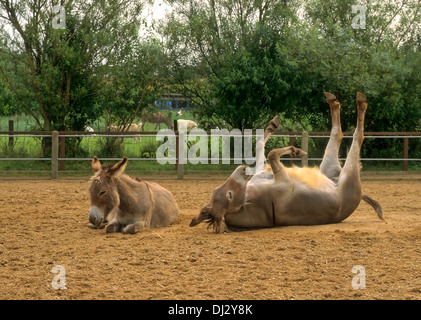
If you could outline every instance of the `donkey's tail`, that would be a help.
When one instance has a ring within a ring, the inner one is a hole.
[[[381,207],[378,201],[375,200],[368,196],[369,195],[363,194],[362,196],[362,200],[363,200],[372,206],[375,211],[380,219],[384,221],[385,221],[383,216],[383,212]]]

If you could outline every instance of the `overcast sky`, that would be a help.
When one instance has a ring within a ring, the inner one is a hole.
[[[158,20],[164,18],[167,11],[169,11],[170,7],[169,6],[165,4],[163,0],[155,0],[153,6],[148,6],[144,13],[144,17],[148,18],[146,19],[149,27],[152,21],[153,20]]]

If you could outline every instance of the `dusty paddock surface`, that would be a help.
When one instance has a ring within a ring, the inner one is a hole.
[[[213,189],[224,180],[209,181],[199,180],[179,181],[165,180],[157,182],[172,191],[180,207],[180,214],[175,224],[166,228],[152,229],[135,235],[105,234],[105,230],[92,230],[87,227],[89,201],[87,180],[29,181],[0,181],[0,299],[421,299],[421,181],[363,181],[363,190],[382,204],[387,223],[380,221],[369,205],[362,203],[351,217],[340,224],[305,227],[287,227],[220,234],[208,233],[204,224],[190,229],[189,222],[207,202]],[[53,275],[52,268],[57,265],[64,266],[66,274],[66,290],[54,290],[52,286]],[[352,288],[351,281],[357,274],[351,273],[355,265],[363,265],[366,275],[366,290]]]

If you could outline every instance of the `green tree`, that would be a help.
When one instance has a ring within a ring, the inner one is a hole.
[[[5,77],[0,74],[0,116],[4,115],[8,115],[16,113],[17,109],[16,104],[16,100],[14,95],[10,88],[10,86]],[[0,60],[0,69],[2,67],[1,66],[8,62],[4,60]]]
[[[123,130],[135,121],[140,121],[142,110],[151,106],[160,95],[162,90],[167,86],[166,78],[168,74],[168,61],[162,43],[152,37],[139,42],[132,47],[129,52],[125,53],[117,63],[112,66],[112,72],[105,82],[103,88],[101,99],[101,104],[108,118],[108,124],[112,124],[122,128]]]
[[[354,125],[355,91],[362,91],[368,96],[370,103],[370,111],[367,115],[367,131],[414,131],[421,115],[419,100],[420,94],[419,87],[420,81],[417,64],[419,60],[419,45],[415,42],[421,33],[421,25],[418,13],[421,7],[420,1],[408,0],[393,2],[388,1],[366,2],[361,3],[366,10],[366,29],[354,29],[351,22],[354,17],[351,7],[360,1],[349,0],[345,1],[331,0],[316,1],[309,0],[306,7],[306,17],[309,22],[305,56],[311,59],[319,75],[320,86],[327,90],[334,92],[346,107],[343,111],[343,125],[345,130],[351,130]]]
[[[136,44],[121,56],[112,67],[112,71],[103,84],[103,89],[98,102],[102,109],[105,120],[106,126],[113,125],[118,127],[122,131],[129,129],[131,123],[139,124],[143,110],[153,108],[155,100],[160,97],[161,91],[167,89],[168,61],[162,43],[155,39],[150,37],[141,41]],[[123,146],[121,138],[108,137],[104,139],[103,149],[108,155],[113,156],[121,153]]]
[[[137,1],[122,1],[96,0],[87,2],[70,0],[62,2],[66,21],[60,21],[59,28],[54,28],[53,21],[59,13],[53,13],[53,7],[60,3],[56,1],[22,0],[18,1],[8,0],[0,0],[0,23],[2,27],[0,33],[0,53],[3,58],[14,62],[0,65],[0,75],[5,78],[10,90],[14,93],[22,108],[35,119],[38,127],[45,130],[82,130],[85,125],[100,115],[101,110],[96,103],[103,87],[104,79],[111,72],[110,67],[115,63],[115,57],[137,42],[140,23],[139,16],[144,3]],[[49,153],[49,143],[44,143],[44,152]]]
[[[174,79],[183,85],[185,91],[196,103],[196,110],[202,119],[210,120],[219,126],[222,119],[230,127],[243,129],[259,127],[277,112],[287,110],[283,102],[290,89],[288,78],[292,76],[294,66],[279,63],[281,59],[277,44],[289,40],[288,27],[293,23],[295,6],[293,1],[255,1],[233,0],[184,1],[169,1],[173,9],[172,15],[167,22],[163,33],[171,52],[170,56],[173,60]]]
[[[412,131],[418,128],[421,116],[420,93],[420,76],[421,3],[417,0],[386,1],[326,0],[307,0],[299,4],[292,1],[249,1],[243,0],[175,1],[167,1],[172,5],[173,13],[162,32],[170,49],[174,68],[174,81],[183,84],[184,91],[197,101],[199,114],[203,119],[222,120],[231,127],[244,128],[261,127],[264,122],[275,113],[302,125],[302,129],[322,131],[329,129],[330,116],[322,91],[332,91],[342,103],[342,126],[344,131],[352,131],[355,125],[355,95],[358,90],[368,95],[370,107],[366,123],[366,131]],[[392,149],[393,141],[384,139],[365,143],[371,155]],[[358,29],[354,24],[358,14],[365,16],[366,25]],[[359,11],[352,11],[357,4]]]
[[[421,32],[420,13],[421,3],[415,0],[363,2],[353,1],[324,0],[320,1],[311,0],[306,2],[305,18],[303,24],[308,31],[301,47],[303,51],[302,55],[307,58],[312,70],[318,75],[317,87],[335,93],[343,105],[342,112],[342,128],[346,131],[352,131],[355,125],[355,91],[362,91],[367,95],[370,109],[366,117],[366,131],[415,131],[421,119],[420,88],[421,81],[419,69],[420,56],[419,41]],[[364,143],[363,156],[370,157],[402,157],[402,142],[389,139],[368,140]],[[352,28],[352,20],[355,16],[350,8],[360,3],[366,11],[366,27],[361,29]],[[329,119],[325,103],[321,98],[319,103],[312,104],[312,113],[324,114],[325,119]],[[325,130],[325,123],[312,123],[314,129]]]

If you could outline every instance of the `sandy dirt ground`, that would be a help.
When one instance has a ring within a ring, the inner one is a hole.
[[[356,212],[342,223],[330,225],[285,227],[220,234],[209,233],[204,224],[190,229],[189,222],[209,200],[212,190],[224,181],[218,180],[162,180],[157,182],[172,191],[180,207],[180,213],[176,223],[169,227],[148,230],[135,235],[106,234],[104,229],[96,230],[87,227],[89,203],[88,180],[34,180],[0,181],[0,299],[258,299],[421,299],[421,180],[363,180],[363,191],[379,201],[383,206],[386,223],[379,220],[371,206],[362,202]],[[365,289],[353,289],[352,281],[364,275],[362,269],[353,274],[353,266],[364,266],[365,278]],[[65,270],[65,289],[53,289],[62,283],[56,279],[63,275]],[[53,268],[59,265],[65,268],[52,273]]]

